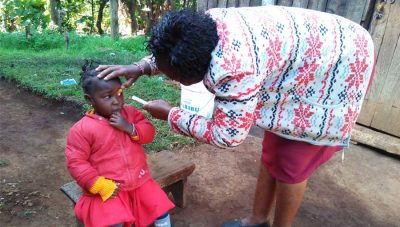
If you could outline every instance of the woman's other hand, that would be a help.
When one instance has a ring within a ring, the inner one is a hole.
[[[168,120],[168,116],[170,111],[172,108],[172,106],[167,102],[163,100],[154,100],[156,101],[151,101],[144,105],[143,108],[144,109],[151,114],[153,118],[164,120]]]
[[[115,78],[122,77],[122,76],[126,78],[127,80],[122,84],[122,88],[129,88],[142,74],[143,76],[142,70],[135,64],[131,65],[101,65],[96,68],[96,71],[99,71],[98,78],[104,78],[104,80],[114,79]]]

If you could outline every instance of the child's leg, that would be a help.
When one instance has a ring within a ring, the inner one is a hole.
[[[167,213],[161,216],[154,222],[154,226],[157,227],[171,227],[171,223],[169,214]]]
[[[290,227],[295,216],[302,201],[305,190],[307,184],[307,180],[303,180],[305,181],[299,183],[293,184],[282,183],[277,181],[276,190],[276,206],[274,219],[273,226],[286,227]]]

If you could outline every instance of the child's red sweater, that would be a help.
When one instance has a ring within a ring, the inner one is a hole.
[[[99,176],[103,176],[116,182],[120,183],[120,189],[128,191],[137,188],[151,178],[146,159],[146,155],[144,150],[142,144],[150,143],[153,139],[155,134],[155,128],[146,118],[143,113],[131,106],[124,106],[121,111],[121,115],[129,122],[134,123],[139,140],[133,141],[128,134],[110,125],[108,119],[95,114],[87,114],[71,128],[68,134],[65,152],[66,162],[67,167],[71,175],[84,190],[88,191]]]

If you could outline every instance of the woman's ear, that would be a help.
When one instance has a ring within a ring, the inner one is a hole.
[[[84,97],[85,99],[88,103],[89,104],[92,106],[94,105],[94,101],[92,97],[88,94],[84,94]]]

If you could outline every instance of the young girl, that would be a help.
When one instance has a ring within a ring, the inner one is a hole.
[[[94,67],[84,66],[80,81],[87,101],[93,108],[79,121],[69,131],[65,150],[66,164],[69,172],[83,190],[83,194],[75,206],[75,212],[78,218],[87,226],[101,227],[106,226],[129,226],[133,224],[137,227],[148,226],[154,222],[155,226],[170,226],[168,211],[175,206],[151,176],[146,160],[146,156],[142,144],[150,143],[153,139],[155,134],[155,128],[140,111],[131,106],[125,106],[120,79],[106,80],[98,79]]]

